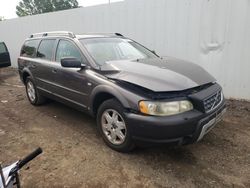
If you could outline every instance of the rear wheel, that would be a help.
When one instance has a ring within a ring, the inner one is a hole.
[[[98,128],[103,138],[103,139],[108,146],[113,149],[120,152],[127,152],[131,151],[134,147],[134,142],[133,144],[132,140],[128,127],[126,123],[123,106],[115,99],[110,99],[102,103],[98,110],[97,116],[97,120]]]
[[[46,98],[41,95],[37,89],[32,79],[30,78],[32,77],[29,77],[27,78],[25,83],[27,96],[31,104],[36,105],[41,105],[41,104],[45,103],[46,99]]]

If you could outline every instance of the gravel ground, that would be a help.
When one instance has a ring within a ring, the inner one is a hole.
[[[25,90],[15,69],[7,68],[0,70],[0,162],[6,165],[24,156],[38,146],[43,147],[44,153],[32,162],[21,171],[21,180],[23,187],[250,187],[250,102],[228,100],[228,111],[223,121],[216,126],[201,142],[192,145],[177,147],[162,146],[151,148],[139,148],[129,154],[121,154],[110,149],[105,145],[97,132],[94,119],[82,113],[56,102],[50,102],[42,106],[36,107],[30,105],[26,97]]]

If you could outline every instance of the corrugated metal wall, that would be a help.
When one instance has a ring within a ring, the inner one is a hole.
[[[203,67],[216,77],[223,87],[225,92],[226,97],[250,99],[250,38],[250,0],[145,0],[127,0],[123,2],[64,11],[20,18],[0,22],[0,39],[6,42],[10,51],[13,65],[16,66],[16,62],[23,40],[32,33],[44,31],[61,30],[69,30],[76,33],[93,32],[119,32],[138,41],[152,49],[156,50],[161,56],[171,56],[195,62]]]

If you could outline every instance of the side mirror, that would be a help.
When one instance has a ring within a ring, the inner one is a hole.
[[[62,67],[73,68],[81,68],[85,66],[83,65],[82,65],[81,61],[77,60],[79,59],[69,57],[67,58],[65,58],[61,59],[61,65]]]

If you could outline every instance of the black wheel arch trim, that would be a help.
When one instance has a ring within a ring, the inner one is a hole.
[[[93,90],[90,96],[91,96],[89,102],[90,100],[89,108],[90,106],[90,112],[93,116],[94,114],[94,102],[98,94],[104,93],[114,96],[114,98],[115,98],[122,104],[124,108],[130,108],[130,106],[128,102],[124,96],[117,90],[114,88],[110,86],[104,85],[100,85],[93,89]]]
[[[34,78],[31,72],[28,68],[25,67],[21,72],[22,74],[21,73],[21,78],[24,84],[25,84],[25,80],[23,78],[24,74],[28,74],[30,76],[28,77],[32,77],[30,78],[35,82]]]

